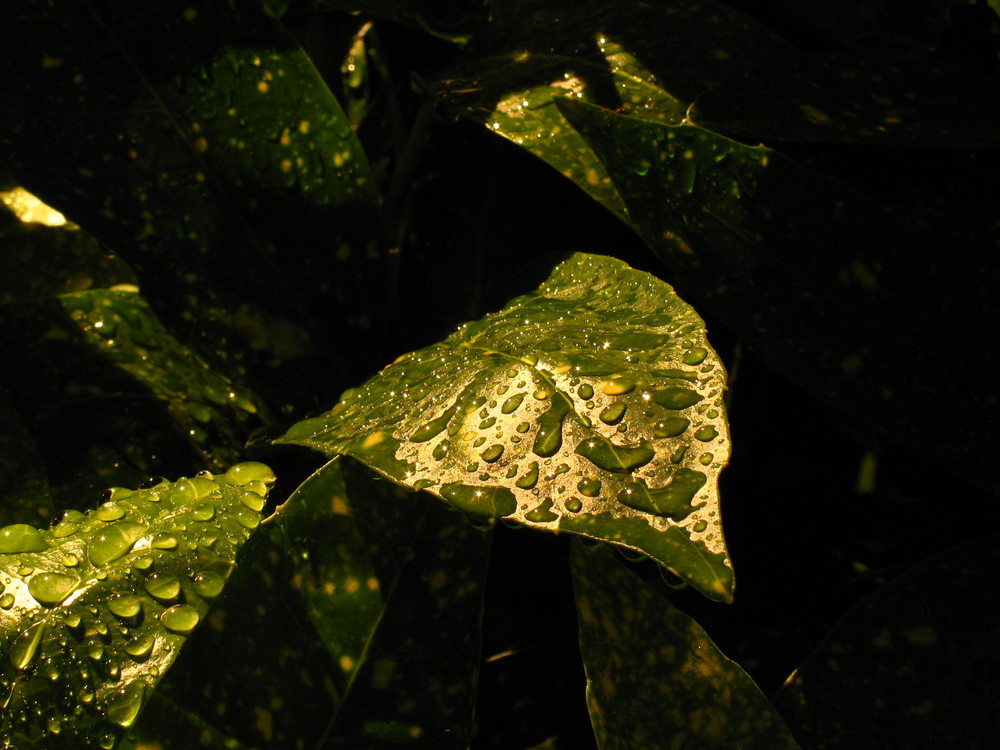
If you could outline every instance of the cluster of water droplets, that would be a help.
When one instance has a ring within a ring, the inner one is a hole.
[[[150,690],[175,658],[184,640],[206,616],[211,602],[220,596],[238,550],[258,524],[274,474],[263,463],[239,463],[220,476],[206,473],[138,490],[112,489],[110,500],[91,512],[68,511],[51,529],[41,530],[22,523],[0,528],[0,706],[3,710],[0,737],[1,747],[56,746],[61,742],[87,742],[102,748],[112,748],[119,730],[133,725]]]

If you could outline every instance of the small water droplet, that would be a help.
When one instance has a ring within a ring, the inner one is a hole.
[[[489,463],[494,462],[500,458],[504,451],[504,446],[497,444],[491,446],[481,453],[480,456],[483,460]]]
[[[525,515],[526,520],[536,523],[545,523],[559,519],[559,515],[551,510],[553,503],[552,498],[546,498],[535,508]]]
[[[506,399],[501,406],[501,412],[504,414],[511,414],[519,408],[523,401],[525,394],[522,392],[514,395]]]
[[[44,540],[39,530],[27,524],[13,524],[0,529],[0,553],[16,554],[28,552],[37,552],[44,551],[49,546]]]
[[[519,478],[515,483],[518,488],[525,489],[531,489],[537,484],[539,473],[539,466],[538,462],[531,462],[526,473]]]
[[[594,397],[594,390],[592,386],[588,384],[584,384],[577,389],[577,394],[582,400],[587,401]]]
[[[101,506],[94,512],[94,516],[102,521],[109,522],[115,521],[123,518],[126,514],[126,510],[112,501]]]
[[[240,494],[239,499],[241,504],[253,511],[260,512],[263,508],[265,504],[265,499],[256,493],[247,491],[245,491]]]
[[[153,650],[155,643],[155,637],[148,633],[130,640],[125,644],[124,649],[129,656],[138,661],[142,661],[150,656]]]
[[[140,598],[132,594],[119,594],[107,600],[107,607],[115,616],[125,619],[135,617],[142,612],[142,602]]]
[[[99,567],[120,558],[129,552],[136,541],[144,535],[146,527],[136,523],[125,521],[120,521],[101,529],[88,546],[88,556],[92,564]]]
[[[718,436],[718,433],[714,426],[706,425],[697,430],[694,434],[694,437],[700,441],[705,442],[709,442]]]
[[[179,604],[170,607],[161,614],[160,621],[164,628],[180,635],[186,635],[192,631],[197,625],[200,619],[198,612],[191,605]]]
[[[693,347],[685,352],[682,357],[683,362],[688,365],[695,366],[701,364],[706,358],[708,354],[707,348],[699,347]]]
[[[651,400],[655,403],[666,408],[677,410],[684,409],[702,401],[702,396],[695,391],[680,387],[673,386],[653,390],[649,394]]]
[[[601,481],[596,478],[587,477],[579,481],[577,485],[578,491],[585,496],[590,497],[596,497],[600,495],[602,487]]]
[[[193,586],[196,593],[203,598],[210,600],[216,598],[222,591],[225,584],[225,579],[221,574],[207,570],[197,574],[193,580]]]
[[[154,598],[161,601],[169,601],[176,598],[181,593],[181,586],[180,581],[175,575],[167,573],[159,574],[154,573],[145,579],[143,585],[145,590]]]
[[[151,548],[156,549],[167,550],[176,549],[178,546],[178,541],[176,537],[171,534],[164,532],[160,532],[153,537],[150,544]]]
[[[0,609],[8,610],[12,607],[16,600],[16,599],[13,595],[9,593],[4,593],[0,598]]]
[[[623,417],[627,408],[624,402],[619,401],[609,405],[602,410],[599,415],[599,419],[606,424],[613,425],[618,423]]]
[[[32,597],[41,604],[47,606],[56,606],[66,599],[78,586],[80,582],[78,578],[61,574],[45,572],[35,575],[28,581],[28,590]]]
[[[124,728],[132,726],[139,714],[142,706],[145,690],[145,684],[143,680],[137,680],[123,686],[111,694],[108,700],[107,717],[113,722]]]
[[[77,556],[71,553],[66,553],[60,558],[60,562],[67,567],[74,567],[79,564],[80,560]]]
[[[409,438],[410,442],[425,442],[430,440],[442,432],[447,427],[449,422],[454,414],[455,409],[451,408],[438,417],[417,428]]]
[[[210,503],[204,503],[192,509],[191,514],[192,518],[197,521],[204,522],[211,521],[215,514],[215,507]]]
[[[43,620],[35,623],[16,637],[10,647],[9,656],[11,665],[16,669],[21,670],[28,668],[33,662],[37,655],[44,635],[46,631],[46,624]]]

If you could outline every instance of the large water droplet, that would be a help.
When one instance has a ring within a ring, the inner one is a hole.
[[[495,443],[480,454],[481,459],[487,463],[491,463],[496,461],[500,458],[504,451],[504,446]]]
[[[672,437],[682,434],[688,427],[690,423],[688,419],[680,417],[671,417],[654,423],[653,431],[654,437],[659,438]]]
[[[694,433],[694,437],[699,440],[705,442],[709,442],[718,436],[718,433],[714,426],[707,425],[700,428]]]
[[[36,657],[46,630],[46,624],[43,620],[35,623],[16,637],[10,647],[9,656],[11,665],[16,669],[23,670],[30,666]]]
[[[146,527],[136,523],[124,521],[120,521],[100,530],[88,546],[88,556],[92,564],[99,567],[120,558],[129,552],[136,541],[144,535]]]
[[[39,530],[27,524],[13,524],[0,529],[0,553],[16,554],[28,552],[39,552],[47,549],[49,545],[44,541]]]
[[[163,612],[160,617],[160,622],[167,630],[182,635],[186,635],[192,631],[197,625],[200,619],[198,612],[191,605],[179,604],[170,607]]]
[[[538,418],[539,428],[533,443],[532,450],[537,456],[546,457],[554,455],[562,446],[562,424],[565,417],[572,408],[571,402],[562,392],[558,391],[553,395],[551,407]]]
[[[157,574],[154,573],[145,579],[143,585],[145,590],[154,598],[161,601],[169,601],[176,598],[180,594],[181,588],[180,580],[175,575],[167,573]]]
[[[191,517],[195,520],[201,522],[211,521],[215,514],[215,508],[213,504],[209,503],[204,503],[193,508],[191,512]]]
[[[265,498],[254,492],[246,491],[241,493],[239,498],[241,503],[246,507],[253,511],[258,512],[262,510],[265,504]]]
[[[223,590],[225,583],[225,579],[221,574],[207,570],[197,574],[193,580],[193,586],[196,593],[203,598],[211,600],[217,597]]]
[[[438,417],[417,428],[409,439],[412,442],[425,442],[430,440],[439,434],[446,428],[454,413],[455,409],[451,408]]]
[[[94,516],[102,521],[109,522],[115,521],[123,518],[126,514],[126,510],[112,501],[101,506],[94,512]]]
[[[276,477],[270,467],[263,463],[250,461],[252,462],[244,462],[233,466],[228,469],[225,475],[226,482],[236,485],[243,485],[253,481],[261,481],[269,484],[276,481]]]
[[[579,387],[577,391],[578,396],[585,401],[590,400],[594,395],[594,390],[592,386],[588,384],[584,384]]]
[[[449,483],[442,486],[440,492],[443,497],[459,509],[478,515],[493,517],[500,517],[509,515],[517,509],[517,500],[511,491],[505,487],[491,486],[470,486],[459,483]]]
[[[575,452],[591,461],[596,466],[607,471],[619,473],[625,473],[645,465],[653,459],[655,453],[645,441],[636,447],[616,445],[602,436],[594,436],[583,440],[577,445]]]
[[[78,586],[80,582],[78,578],[55,573],[41,573],[32,577],[28,583],[29,593],[41,604],[48,606],[56,606],[65,600]]]
[[[129,656],[138,661],[144,660],[150,656],[153,650],[155,643],[155,638],[152,634],[148,633],[131,640],[125,644],[124,649]]]
[[[160,532],[155,535],[151,541],[150,546],[154,549],[170,550],[178,548],[178,540],[174,535],[164,532]]]
[[[606,424],[613,425],[618,423],[623,417],[627,408],[624,402],[619,401],[609,405],[602,410],[599,415],[600,420]]]
[[[559,515],[551,510],[553,503],[552,498],[546,498],[535,508],[525,515],[526,520],[536,523],[543,523],[553,521],[558,519]]]
[[[533,489],[537,483],[539,474],[539,466],[538,462],[530,462],[528,469],[515,483],[518,488],[525,489]]]
[[[708,354],[708,350],[702,347],[693,347],[684,353],[682,360],[685,364],[693,366],[701,364],[706,358]]]
[[[676,471],[668,484],[662,488],[650,489],[642,479],[629,483],[619,494],[617,499],[621,504],[661,516],[669,517],[678,522],[687,517],[695,508],[692,504],[693,498],[708,479],[704,474],[692,470],[681,468]]]
[[[514,395],[506,399],[501,406],[501,412],[504,414],[511,414],[519,408],[523,401],[525,394],[522,392]]]
[[[590,497],[596,497],[600,495],[602,484],[600,480],[595,478],[588,477],[579,481],[577,487],[578,491],[585,496]]]
[[[141,711],[145,689],[145,683],[140,679],[123,686],[111,694],[108,700],[107,717],[113,722],[125,728],[132,726]]]
[[[613,379],[606,384],[601,390],[607,395],[621,395],[631,392],[636,386],[635,382],[627,377],[621,376]]]
[[[115,616],[125,619],[135,617],[141,613],[142,609],[142,602],[140,598],[132,594],[119,594],[107,600],[107,607]]]
[[[674,386],[657,389],[650,392],[650,397],[654,403],[667,408],[677,410],[686,408],[695,404],[702,400],[702,396],[695,391],[679,387]]]

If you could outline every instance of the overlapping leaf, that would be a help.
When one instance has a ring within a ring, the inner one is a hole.
[[[212,619],[213,628],[197,633],[134,733],[138,746],[154,742],[169,750],[199,745],[211,748],[252,747],[389,747],[411,743],[444,748],[466,748],[469,743],[478,663],[483,580],[491,535],[426,494],[407,492],[338,457],[311,476],[252,539]]]
[[[328,374],[337,365],[336,348],[364,329],[366,338],[381,311],[380,294],[384,291],[377,203],[366,159],[338,104],[301,48],[259,4],[237,5],[169,0],[148,8],[117,0],[96,0],[56,8],[35,0],[6,8],[0,16],[0,42],[6,74],[0,82],[0,140],[7,165],[30,189],[123,256],[137,274],[151,304],[173,330],[181,330],[203,357],[227,365],[230,376],[247,365],[266,381],[274,370],[292,368],[302,377],[302,361],[324,361]],[[241,343],[219,353],[219,340]],[[331,318],[338,326],[317,326]]]
[[[825,750],[854,748],[866,744],[904,747],[919,750],[946,747],[989,747],[996,743],[997,676],[1000,658],[997,639],[1000,605],[995,586],[1000,569],[1000,548],[995,534],[966,543],[921,563],[871,595],[850,611],[788,680],[774,701],[803,744]]]
[[[1000,277],[992,260],[999,226],[995,214],[971,236],[926,212],[900,213],[892,204],[869,201],[864,194],[838,181],[825,179],[765,147],[748,147],[697,127],[665,126],[615,114],[584,103],[562,98],[559,106],[604,160],[628,206],[630,219],[682,285],[696,293],[709,309],[745,338],[765,361],[859,423],[957,465],[962,473],[995,485],[991,455],[997,448],[997,403],[989,396],[998,362],[994,348],[981,346],[983,336],[1000,317]],[[961,367],[961,378],[929,377],[943,357]],[[960,262],[942,248],[962,246]]]
[[[214,371],[166,331],[138,293],[96,289],[33,302],[10,303],[0,308],[0,349],[8,359],[22,364],[0,372],[0,381],[9,391],[17,416],[36,442],[52,492],[70,503],[83,491],[96,491],[111,484],[136,484],[153,475],[209,468],[216,471],[237,460],[248,433],[260,417],[263,404],[255,394]],[[15,489],[7,485],[0,489],[1,498]]]
[[[0,702],[0,745],[21,749],[88,746],[111,747],[122,728],[133,725],[149,694],[177,656],[189,634],[203,621],[213,600],[222,592],[238,551],[259,522],[272,472],[262,464],[250,462],[231,467],[224,475],[202,474],[142,490],[113,489],[110,500],[87,514],[69,510],[53,528],[43,531],[23,523],[0,528]]]
[[[574,586],[580,629],[580,642],[587,675],[587,699],[599,749],[604,750],[646,750],[650,748],[698,748],[702,750],[741,748],[745,750],[797,750],[797,745],[777,712],[745,672],[722,653],[699,625],[647,585],[608,549],[585,550],[580,544],[574,546],[573,561]]]
[[[503,310],[463,326],[441,343],[399,358],[326,414],[295,424],[280,441],[355,457],[401,485],[429,491],[467,513],[492,519],[501,518],[549,531],[568,531],[638,549],[671,569],[711,598],[726,600],[732,595],[732,581],[718,511],[717,478],[730,453],[722,396],[726,381],[725,370],[706,339],[702,320],[666,283],[610,257],[576,254],[556,268],[539,290],[511,301]]]

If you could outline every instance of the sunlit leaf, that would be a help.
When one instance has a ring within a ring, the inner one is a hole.
[[[140,296],[132,292],[94,290],[41,301],[0,306],[0,351],[22,365],[0,371],[0,379],[17,404],[18,412],[44,458],[52,490],[71,503],[83,491],[99,491],[110,484],[137,484],[154,475],[209,468],[216,471],[237,460],[250,429],[256,424],[263,406],[256,395],[212,370],[165,330]],[[0,498],[13,491],[12,487],[2,486]]]
[[[767,363],[857,422],[952,464],[961,473],[992,484],[993,454],[1000,446],[994,425],[1000,405],[991,395],[998,363],[995,348],[981,344],[1000,314],[1000,275],[993,260],[1000,225],[994,213],[970,235],[929,213],[869,200],[865,193],[835,180],[826,179],[765,147],[749,147],[693,126],[665,126],[619,115],[566,97],[558,105],[603,158],[628,206],[630,220],[653,250],[665,261],[678,285],[743,337]],[[961,377],[928,378],[943,358],[961,369]],[[943,248],[962,247],[961,263]],[[796,425],[789,425],[789,438],[796,436]]]
[[[997,677],[1000,660],[996,631],[1000,616],[1000,602],[994,585],[1000,572],[1000,549],[996,535],[972,541],[924,561],[871,595],[850,611],[788,680],[774,700],[801,741],[811,748],[831,750],[884,745],[926,750],[945,747],[986,748],[996,743]]]
[[[0,742],[4,747],[45,748],[91,746],[110,748],[117,732],[134,724],[148,696],[175,659],[188,636],[204,619],[213,600],[220,594],[231,571],[237,552],[260,521],[259,512],[274,474],[261,463],[236,464],[223,475],[202,474],[142,490],[113,489],[110,500],[87,514],[69,510],[53,528],[43,531],[23,523],[0,528],[0,635],[3,657],[0,661]]]
[[[441,343],[399,358],[326,414],[298,423],[280,440],[357,458],[399,484],[431,492],[473,516],[505,519],[548,531],[568,531],[638,549],[671,569],[711,598],[729,599],[733,586],[718,511],[717,478],[730,453],[722,396],[727,375],[706,339],[703,321],[666,283],[609,257],[577,254],[557,267],[537,291],[513,300],[501,311],[464,325]]]
[[[380,747],[413,742],[440,748],[466,748],[469,743],[479,649],[482,585],[491,536],[428,495],[411,493],[381,479],[373,481],[367,471],[337,458],[313,474],[252,539],[207,628],[194,637],[137,729],[138,746],[155,741],[165,748],[208,747]]]
[[[525,148],[568,177],[613,212],[624,217],[624,206],[600,161],[554,105],[553,96],[570,96],[639,117],[665,123],[680,123],[691,100],[732,72],[753,69],[760,62],[776,59],[789,49],[787,44],[744,15],[714,0],[696,2],[624,3],[577,2],[570,4],[525,0],[492,3],[490,23],[479,31],[462,62],[430,85],[432,92],[454,109]]]
[[[332,372],[340,348],[363,330],[368,338],[382,308],[378,295],[384,290],[378,209],[368,165],[348,122],[306,55],[261,5],[169,0],[146,8],[117,0],[103,0],[58,7],[32,0],[4,10],[0,19],[0,49],[4,51],[0,98],[4,103],[0,140],[7,165],[34,192],[123,256],[135,271],[152,306],[172,329],[182,331],[203,357],[225,365],[233,375],[246,365],[267,381],[274,371],[310,372],[301,362],[321,362]],[[222,356],[218,342],[223,338],[231,342]]]
[[[608,548],[589,550],[576,543],[573,553],[573,574],[580,630],[580,642],[587,675],[587,700],[598,746],[602,750],[647,750],[651,748],[690,748],[728,750],[794,750],[798,748],[782,719],[746,673],[722,653],[699,625],[651,588]]]

